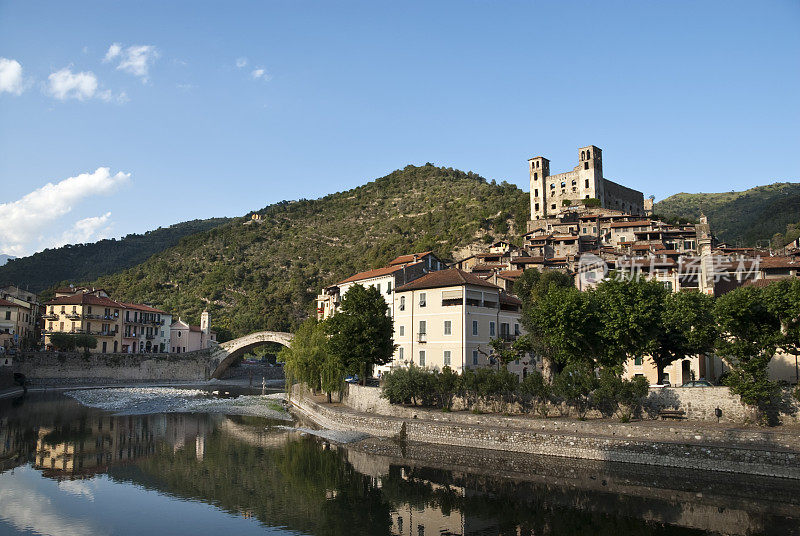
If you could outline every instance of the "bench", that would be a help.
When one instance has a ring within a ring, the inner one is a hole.
[[[686,418],[686,412],[683,410],[662,410],[658,413],[662,420],[671,419],[676,419],[678,420]]]

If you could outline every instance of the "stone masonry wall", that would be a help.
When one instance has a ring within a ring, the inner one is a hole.
[[[23,373],[28,379],[75,379],[196,381],[209,379],[209,350],[176,354],[91,354],[87,357],[82,353],[44,352],[21,353],[14,361],[14,371]]]
[[[753,422],[755,418],[753,411],[742,403],[738,396],[731,394],[727,387],[709,387],[707,388],[653,388],[645,401],[644,406],[646,416],[657,418],[658,412],[663,409],[681,409],[685,411],[687,420],[716,422],[715,408],[719,407],[722,411],[721,423],[736,423]],[[348,384],[346,392],[343,397],[343,403],[358,411],[409,418],[423,410],[419,408],[414,408],[390,404],[387,399],[381,398],[379,388]],[[783,422],[787,424],[800,422],[800,404],[795,400],[791,400],[791,412],[782,416]],[[454,404],[454,410],[464,409],[465,405],[463,401],[457,399]],[[492,408],[484,405],[479,408],[484,411],[498,411],[499,408]],[[590,413],[589,417],[600,416]],[[519,408],[510,407],[512,411]]]
[[[378,437],[392,437],[412,441],[573,458],[674,467],[690,470],[731,472],[800,479],[800,456],[794,436],[771,433],[725,430],[701,434],[689,429],[673,429],[663,426],[646,428],[641,424],[627,427],[618,423],[563,422],[481,415],[471,415],[475,423],[457,422],[450,415],[438,420],[430,419],[435,412],[427,412],[408,419],[353,411],[348,406],[319,404],[309,397],[303,387],[293,386],[292,404],[320,425],[330,429],[365,432]]]

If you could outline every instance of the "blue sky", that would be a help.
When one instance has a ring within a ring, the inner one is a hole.
[[[138,232],[190,219],[240,215],[283,199],[311,198],[351,188],[411,163],[451,166],[528,188],[526,161],[532,155],[548,156],[553,174],[576,166],[578,147],[594,143],[603,149],[605,176],[661,199],[677,192],[723,191],[800,178],[800,31],[800,1],[775,2],[197,2],[0,2],[0,253],[28,254],[49,246]]]

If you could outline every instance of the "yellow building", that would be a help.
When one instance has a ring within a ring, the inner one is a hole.
[[[0,298],[0,346],[9,347],[18,346],[22,340],[34,333],[35,329],[35,315],[32,311],[32,305],[24,301],[10,297],[7,299]]]
[[[412,363],[422,367],[442,369],[446,365],[458,372],[491,364],[489,358],[492,352],[490,341],[499,338],[511,341],[522,334],[520,319],[521,301],[503,292],[501,288],[473,274],[453,268],[429,273],[409,283],[396,288],[393,303],[394,339],[397,346],[391,366],[407,366]],[[520,370],[519,374],[524,375],[526,371]]]
[[[45,340],[45,345],[49,348],[53,347],[50,338],[53,333],[88,334],[97,338],[98,346],[92,352],[100,353],[119,352],[122,346],[122,312],[124,308],[121,304],[109,298],[102,289],[91,293],[83,292],[66,296],[60,296],[50,301],[45,303],[45,311],[43,315]]]

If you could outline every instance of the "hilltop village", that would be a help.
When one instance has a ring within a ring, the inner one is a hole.
[[[448,259],[449,252],[420,251],[402,254],[383,267],[363,271],[322,289],[316,300],[317,319],[330,318],[339,308],[343,296],[356,284],[380,290],[393,320],[395,350],[391,362],[376,369],[378,374],[411,364],[437,370],[449,367],[456,372],[494,366],[492,340],[512,342],[525,333],[522,320],[522,301],[515,294],[515,283],[526,270],[557,271],[568,275],[580,291],[595,288],[603,279],[621,274],[657,280],[672,292],[697,292],[716,297],[742,286],[764,286],[777,279],[797,277],[800,254],[797,241],[780,256],[769,250],[733,247],[715,240],[712,223],[702,215],[697,223],[665,221],[653,213],[653,199],[603,176],[603,150],[593,145],[577,149],[577,163],[571,171],[551,175],[549,160],[541,155],[528,159],[530,215],[525,232],[514,239],[472,246]],[[56,289],[53,298],[41,304],[37,295],[14,286],[0,287],[0,351],[8,362],[17,349],[76,350],[100,354],[176,354],[212,348],[219,342],[207,310],[202,313],[200,325],[191,325],[172,313],[146,304],[118,301],[101,288],[72,286]],[[726,366],[715,355],[700,355],[670,363],[660,376],[650,359],[632,358],[625,368],[625,377],[645,376],[650,384],[680,384],[697,379],[717,380]],[[796,368],[788,355],[780,354],[770,366],[774,379],[796,381]],[[522,379],[543,364],[529,353],[507,366]],[[244,225],[264,225],[262,217],[257,213]]]
[[[578,289],[586,291],[614,273],[657,280],[672,292],[697,292],[716,297],[742,286],[764,286],[775,280],[799,276],[800,248],[795,246],[779,257],[768,250],[734,247],[716,240],[705,215],[696,223],[665,222],[653,214],[653,202],[640,192],[604,178],[602,150],[594,145],[578,149],[578,163],[572,171],[551,175],[549,159],[539,156],[527,160],[530,177],[530,221],[518,244],[502,240],[457,259],[442,259],[432,251],[413,252],[397,257],[386,266],[358,273],[323,289],[317,298],[317,318],[326,320],[336,312],[345,293],[355,284],[376,287],[383,295],[394,323],[395,352],[391,363],[378,369],[379,373],[410,364],[437,370],[447,366],[458,372],[493,365],[491,342],[497,338],[512,341],[524,333],[521,320],[522,303],[514,293],[514,283],[527,269],[556,270],[569,275]],[[699,355],[670,364],[659,379],[655,365],[649,359],[633,358],[625,366],[625,377],[645,376],[651,384],[681,384],[702,378],[715,382],[724,371],[725,365],[716,355]],[[774,380],[796,381],[794,357],[780,353],[769,366]],[[528,354],[507,367],[522,378],[542,365],[535,356]]]

